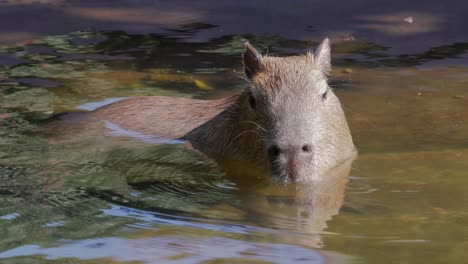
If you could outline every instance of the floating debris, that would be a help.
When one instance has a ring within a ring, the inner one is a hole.
[[[413,24],[415,22],[414,17],[410,16],[408,18],[407,16],[404,20],[404,22],[411,24]]]

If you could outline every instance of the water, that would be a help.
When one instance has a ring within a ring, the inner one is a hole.
[[[2,5],[0,20],[12,22],[0,30],[0,85],[0,263],[363,263],[464,263],[468,257],[468,195],[468,121],[467,39],[459,25],[467,22],[462,13],[465,4],[458,1],[441,6],[433,1],[422,6],[401,1],[381,2],[378,8],[360,1],[292,5],[278,2],[253,4],[224,1],[187,2],[144,1],[131,3],[120,1],[118,6],[109,7],[107,2],[85,1],[78,3],[51,1],[30,4],[5,1]],[[182,142],[145,136],[108,124],[106,129],[79,129],[89,121],[77,112],[135,95],[160,95],[212,99],[234,94],[244,88],[240,55],[246,38],[264,52],[286,55],[304,52],[315,45],[326,34],[333,38],[333,69],[331,83],[344,106],[360,156],[351,164],[345,164],[331,173],[327,184],[318,189],[282,188],[261,180],[228,177],[214,162],[188,150]],[[31,24],[27,30],[19,30],[28,16],[39,12],[49,18]],[[50,122],[58,119],[74,121],[52,130],[43,130]]]

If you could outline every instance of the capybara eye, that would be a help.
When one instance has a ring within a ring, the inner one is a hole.
[[[249,103],[252,109],[256,109],[256,105],[257,106],[255,97],[250,93],[249,94]]]
[[[270,157],[274,158],[278,156],[279,156],[280,152],[281,152],[278,146],[274,145],[273,145],[268,148],[268,153]]]
[[[327,91],[326,91],[322,94],[321,98],[322,96],[322,100],[325,100],[327,97]]]

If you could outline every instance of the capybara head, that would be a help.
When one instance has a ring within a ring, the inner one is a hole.
[[[269,169],[273,179],[282,182],[297,182],[316,181],[320,179],[321,175],[354,153],[354,147],[348,126],[340,103],[327,82],[331,67],[330,44],[326,38],[318,47],[314,53],[310,52],[299,56],[279,57],[263,56],[250,44],[246,42],[246,50],[243,55],[243,60],[246,77],[249,81],[249,87],[246,92],[249,95],[244,97],[250,112],[250,119],[257,124],[265,145],[264,149],[268,158]]]

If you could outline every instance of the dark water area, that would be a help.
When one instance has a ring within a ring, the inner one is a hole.
[[[464,263],[468,258],[468,66],[467,4],[463,1],[293,1],[72,1],[0,1],[0,263]],[[81,129],[89,121],[79,113],[131,96],[152,95],[213,99],[235,94],[246,87],[240,57],[247,39],[262,52],[280,56],[302,53],[314,48],[326,35],[332,39],[333,68],[330,83],[343,105],[359,155],[355,161],[335,168],[321,188],[301,188],[275,185],[264,179],[231,178],[214,162],[185,147],[184,142],[145,137],[109,126],[105,129]],[[43,128],[60,117],[74,122],[53,130]]]

